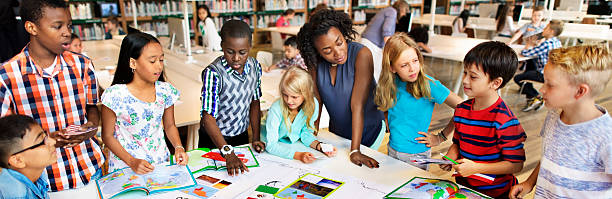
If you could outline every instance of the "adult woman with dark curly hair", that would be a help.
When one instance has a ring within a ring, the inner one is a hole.
[[[380,145],[386,129],[383,112],[379,111],[373,101],[373,93],[376,86],[373,77],[373,60],[370,50],[357,42],[353,42],[355,32],[352,28],[352,21],[345,13],[328,10],[321,10],[312,16],[310,21],[301,28],[298,34],[298,47],[305,61],[309,71],[315,82],[314,88],[317,99],[325,104],[330,116],[330,131],[340,136],[351,140],[351,151],[349,155],[351,162],[360,166],[364,164],[371,168],[378,167],[377,161],[359,152],[360,143],[376,150]],[[318,128],[318,121],[315,127]]]

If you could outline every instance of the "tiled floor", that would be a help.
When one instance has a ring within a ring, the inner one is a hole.
[[[539,135],[540,129],[547,112],[546,107],[538,111],[524,112],[520,111],[526,102],[525,97],[518,94],[519,86],[511,81],[501,91],[502,97],[514,113],[518,118],[526,132],[528,138],[525,143],[525,147],[527,159],[521,172],[515,174],[519,178],[519,182],[525,181],[539,161],[541,154],[541,139]],[[446,62],[436,59],[431,66],[427,66],[426,70],[428,74],[439,80],[448,87],[452,88],[455,78],[458,78],[460,67],[459,63]],[[430,128],[430,132],[438,132],[446,125],[451,118],[453,113],[452,109],[445,105],[436,105],[434,111]],[[606,89],[601,95],[596,98],[596,103],[604,107],[608,110],[612,110],[612,83],[609,83]],[[439,152],[445,153],[451,144],[449,140],[439,146],[432,148],[433,158],[440,158]],[[430,172],[441,176],[450,177],[450,173],[445,171],[440,170],[437,166],[430,167]],[[388,133],[378,151],[387,154]],[[424,62],[428,65],[431,63],[428,57]]]

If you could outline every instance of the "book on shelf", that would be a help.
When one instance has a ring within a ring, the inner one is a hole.
[[[353,12],[353,21],[355,22],[359,22],[359,23],[367,21],[366,20],[366,14],[364,10],[357,10]]]
[[[222,156],[218,149],[199,148],[187,152],[189,157],[188,166],[194,171],[191,173],[195,173],[206,170],[221,170],[226,169],[226,164],[225,160]],[[259,167],[259,164],[252,151],[250,146],[243,146],[239,147],[234,147],[234,154],[248,167]],[[174,156],[171,157],[171,162],[175,161],[174,160]]]
[[[239,16],[226,16],[216,17],[212,17],[213,21],[215,24],[217,30],[220,31],[222,26],[225,22],[230,20],[235,19],[241,20],[250,25],[251,28],[253,28],[254,16],[252,15],[243,15]]]
[[[72,19],[89,19],[93,18],[93,7],[92,3],[88,2],[85,2],[81,3],[70,3],[68,8],[71,15]]]
[[[149,173],[141,175],[134,173],[130,167],[127,167],[110,173],[95,181],[101,199],[111,198],[124,193],[136,191],[140,191],[147,195],[162,192],[182,189],[194,186],[196,185],[196,181],[188,167],[189,166],[171,165],[156,165],[155,169]]]
[[[137,14],[137,16],[157,16],[178,15],[183,14],[183,1],[178,1],[174,0],[172,1],[158,2],[152,1],[154,2],[146,2],[140,1],[135,3]],[[134,15],[131,1],[126,1],[124,7],[125,11],[125,15],[130,17]],[[188,14],[193,14],[193,8],[192,4],[188,2],[187,4],[188,8]]]
[[[104,29],[101,24],[97,23],[92,24],[72,25],[72,32],[78,36],[82,41],[89,40],[100,40],[104,39]]]
[[[258,18],[257,27],[260,28],[275,27],[275,24],[276,20],[282,15],[259,15]],[[301,26],[304,24],[305,20],[304,16],[300,14],[301,15],[296,14],[292,20],[290,20],[290,26]]]
[[[207,5],[212,13],[219,13],[240,12],[246,12],[253,11],[252,1],[248,0],[228,0],[226,1],[211,1],[207,2]]]
[[[476,191],[472,190],[468,188],[462,188],[454,182],[446,180],[428,178],[420,177],[413,177],[412,179],[395,189],[384,197],[386,199],[394,199],[417,198],[441,198],[439,199],[454,198],[487,199],[493,199],[485,195]]]
[[[264,10],[278,10],[295,9],[293,10],[299,9],[303,9],[305,8],[304,1],[300,0],[265,0],[264,5]]]
[[[328,6],[330,6],[336,8],[343,8],[345,5],[345,0],[328,0]],[[308,1],[309,5],[309,9],[312,9],[316,7],[319,3],[323,3],[325,1],[323,0],[310,0]]]
[[[359,0],[358,2],[358,6],[384,6],[389,5],[387,1],[388,0]]]

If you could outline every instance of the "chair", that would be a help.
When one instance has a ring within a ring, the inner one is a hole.
[[[523,90],[525,85],[528,83],[535,84],[533,85],[538,84],[543,84],[543,82],[540,82],[532,80],[522,80],[520,83],[522,84],[520,85],[521,87],[519,90],[519,94],[521,94]]]
[[[279,50],[283,50],[283,42],[284,42],[281,36],[281,33],[274,31],[273,31],[269,34],[271,34],[271,40],[272,48],[275,49]]]
[[[267,67],[271,65],[272,65],[273,59],[273,55],[271,52],[263,51],[258,51],[256,55],[256,60],[263,66]]]

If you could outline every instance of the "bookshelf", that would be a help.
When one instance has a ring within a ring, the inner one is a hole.
[[[387,7],[393,4],[397,0],[352,0],[352,11],[353,9],[352,15],[354,24],[363,24],[367,23],[367,16],[376,14],[379,10]],[[414,16],[421,16],[423,12],[424,5],[423,4],[424,0],[404,0],[409,4],[410,8],[410,13],[414,13]]]
[[[513,4],[516,2],[513,0],[501,0],[496,1],[488,0],[466,0],[464,6],[466,8],[461,8],[461,0],[443,0],[444,3],[440,4],[441,5],[445,5],[446,14],[456,16],[458,16],[463,9],[469,9],[470,11],[470,15],[473,16],[478,16],[479,12],[478,13],[478,8],[479,4],[484,3],[500,3]],[[437,2],[440,3],[440,1]]]
[[[69,11],[71,13],[72,21],[72,32],[80,37],[81,40],[100,40],[104,39],[104,27],[103,23],[105,19],[99,16],[95,9],[97,2],[106,2],[103,0],[64,0],[67,2]]]

